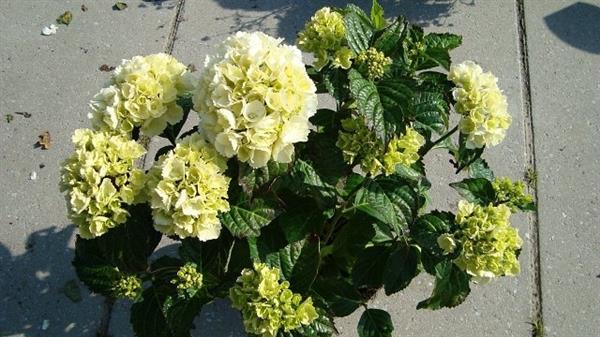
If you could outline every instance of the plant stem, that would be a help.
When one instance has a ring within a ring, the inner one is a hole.
[[[442,136],[434,142],[423,148],[422,152],[422,156],[423,156],[428,153],[431,149],[437,145],[442,142],[453,134],[458,130],[458,125],[457,125]]]

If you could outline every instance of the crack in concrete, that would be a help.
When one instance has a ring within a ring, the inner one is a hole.
[[[176,6],[175,15],[164,50],[165,53],[172,54],[178,31],[179,25],[183,20],[183,16],[185,3],[186,0],[179,0]],[[103,304],[103,310],[100,318],[100,322],[96,336],[99,337],[109,337],[110,324],[113,310],[116,299],[115,298],[107,297]],[[141,135],[138,141],[147,151],[151,138],[143,135]],[[143,168],[145,165],[147,157],[147,153],[136,161],[136,165]]]
[[[535,150],[535,142],[533,123],[531,90],[526,27],[524,0],[516,0],[517,18],[517,23],[519,42],[520,66],[523,109],[524,113],[525,155],[528,167],[533,169],[537,174]],[[529,213],[529,218],[532,247],[531,259],[533,288],[532,319],[532,324],[543,326],[543,305],[542,298],[541,267],[539,233],[539,222],[537,208],[534,212]],[[536,206],[540,207],[537,190],[537,178],[527,186],[530,193],[533,195]],[[536,331],[532,328],[532,336],[536,337]]]

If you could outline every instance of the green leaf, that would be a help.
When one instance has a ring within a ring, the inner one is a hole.
[[[293,192],[301,196],[313,198],[320,206],[322,208],[331,208],[335,202],[335,187],[323,180],[313,166],[311,162],[299,159],[297,159],[285,180],[284,186]]]
[[[159,149],[156,153],[154,159],[156,161],[163,155],[174,149],[175,147],[171,145],[167,145]]]
[[[388,296],[401,290],[407,287],[413,278],[419,274],[418,263],[419,265],[419,251],[417,247],[413,246],[402,245],[394,250],[387,260],[383,277],[385,292]]]
[[[354,202],[354,207],[379,220],[390,226],[393,232],[397,235],[402,235],[404,229],[408,224],[413,222],[417,212],[423,201],[421,197],[415,192],[411,186],[401,179],[393,175],[386,177],[379,177],[367,181],[361,189],[357,193]]]
[[[72,12],[68,11],[66,11],[57,18],[56,21],[59,24],[63,24],[68,26],[71,22],[73,17]]]
[[[338,131],[331,130],[329,133],[311,133],[301,153],[300,157],[310,160],[314,169],[321,178],[326,182],[330,184],[335,185],[340,178],[348,174],[351,170],[345,161],[341,149],[336,146]]]
[[[152,253],[160,241],[162,234],[154,229],[151,209],[148,204],[139,204],[128,207],[130,215],[126,222],[110,230],[105,234],[95,239],[102,254],[110,264],[118,268],[122,271],[131,273],[145,271],[148,265],[147,259]]]
[[[346,11],[344,18],[344,20],[346,31],[346,37],[349,47],[357,54],[369,48],[370,39],[373,35],[373,27],[364,13],[359,7],[352,5],[348,5]]]
[[[419,89],[428,92],[436,92],[449,97],[453,88],[455,84],[448,80],[447,75],[443,73],[434,71],[425,71],[417,74],[418,85]]]
[[[493,182],[494,179],[494,173],[489,167],[487,163],[484,159],[480,158],[472,163],[469,167],[469,174],[471,178],[483,178]]]
[[[450,50],[454,49],[458,47],[462,44],[462,36],[448,33],[429,33],[424,37],[424,41],[426,48],[438,48],[446,50]]]
[[[416,70],[422,70],[440,66],[449,71],[451,60],[448,50],[441,48],[426,48],[420,55],[419,60],[417,63]]]
[[[395,78],[393,79],[386,79],[379,81],[376,88],[384,111],[384,118],[396,125],[405,125],[404,121],[410,117],[411,113],[411,103],[415,94],[412,89],[416,84],[412,80],[404,78]]]
[[[433,212],[420,216],[410,228],[412,238],[425,250],[431,252],[437,256],[441,256],[443,252],[437,243],[437,239],[440,235],[453,232],[455,228],[455,215],[449,212],[431,211]]]
[[[458,150],[453,150],[452,153],[455,159],[454,165],[457,169],[457,173],[464,169],[464,168],[468,168],[471,164],[480,158],[485,148],[485,146],[481,148],[472,149],[466,148],[466,141],[468,136],[461,132],[459,135],[459,145]]]
[[[376,38],[373,46],[378,50],[382,52],[387,56],[394,58],[398,56],[401,51],[401,46],[400,41],[404,38],[406,31],[406,20],[402,17],[397,18],[391,25],[381,32]]]
[[[495,202],[496,198],[494,189],[490,181],[484,178],[468,178],[459,182],[451,183],[450,186],[454,188],[460,195],[467,199],[467,201],[484,205]]]
[[[116,284],[121,278],[121,274],[117,268],[111,264],[102,253],[101,249],[98,246],[98,242],[94,240],[86,240],[78,236],[75,245],[75,257],[72,263],[79,279],[93,292],[109,297],[113,297],[113,289]]]
[[[376,246],[372,246],[365,249],[359,256],[352,270],[352,279],[354,284],[359,287],[364,286],[371,288],[379,288],[383,283],[383,276],[386,265],[386,262],[392,251],[392,247],[388,245],[380,245]]]
[[[245,193],[252,195],[253,192],[270,183],[276,178],[285,174],[289,168],[289,164],[284,163],[280,163],[273,161],[269,161],[265,167],[254,169],[246,163],[240,163],[238,182]]]
[[[259,236],[261,228],[267,225],[280,214],[281,210],[272,202],[267,199],[256,198],[251,201],[245,201],[237,205],[230,205],[230,211],[219,216],[222,224],[228,228],[232,235],[239,238],[255,236]]]
[[[288,205],[286,211],[278,217],[277,221],[280,225],[288,242],[290,243],[304,239],[309,233],[319,233],[328,217],[321,211],[313,199],[297,197],[291,194],[286,197],[286,204]]]
[[[423,133],[427,134],[433,131],[439,134],[443,134],[447,130],[448,124],[448,105],[444,98],[443,94],[435,92],[417,92],[414,97],[413,103],[414,107],[415,128]]]
[[[317,127],[318,132],[326,133],[329,131],[337,131],[338,127],[338,119],[341,114],[334,110],[324,108],[317,110],[316,114],[309,119],[310,122]]]
[[[391,317],[386,311],[379,309],[366,309],[363,313],[359,321],[357,329],[359,337],[392,337],[392,333],[394,329]]]
[[[342,268],[349,271],[356,260],[358,255],[377,234],[376,229],[382,227],[387,227],[387,225],[376,227],[375,219],[364,214],[359,213],[351,217],[347,223],[335,234],[332,246],[332,251],[333,257],[338,265]]]
[[[323,73],[323,79],[322,81],[325,88],[330,95],[335,98],[338,102],[342,102],[348,99],[349,95],[348,81],[347,72],[340,68],[327,68]]]
[[[372,3],[371,11],[370,13],[371,21],[375,29],[381,29],[385,27],[386,25],[386,21],[384,15],[384,11],[383,7],[379,4],[377,0],[373,0]]]
[[[134,303],[131,309],[130,322],[132,325],[136,337],[175,337],[171,332],[167,321],[162,310],[163,303],[167,297],[167,293],[164,287],[160,288],[153,286],[146,289],[142,294],[142,300]]]
[[[470,276],[465,272],[461,270],[451,261],[443,261],[436,265],[435,270],[435,285],[431,297],[426,300],[419,303],[417,309],[427,308],[429,309],[436,310],[445,307],[452,308],[462,303],[466,298],[470,292],[469,282]]]
[[[195,318],[200,312],[204,304],[208,302],[208,298],[197,295],[191,298],[187,298],[178,296],[170,296],[166,298],[162,308],[166,321],[174,337],[191,337],[190,331],[193,327],[193,322]]]
[[[326,277],[319,277],[315,282],[313,289],[319,295],[324,298],[330,311],[337,317],[344,317],[349,315],[352,313],[361,305],[362,301],[361,295],[353,285],[344,279],[340,278]]]
[[[374,83],[366,79],[355,69],[351,69],[349,73],[350,89],[352,96],[356,101],[359,114],[365,118],[365,124],[386,144],[392,137],[396,131],[397,117],[384,110],[377,88]]]

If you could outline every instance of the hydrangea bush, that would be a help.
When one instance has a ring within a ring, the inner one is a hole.
[[[506,100],[494,76],[470,60],[453,66],[449,52],[461,44],[461,36],[424,32],[401,17],[388,21],[376,0],[369,15],[356,6],[319,9],[299,34],[296,47],[262,33],[239,32],[225,40],[207,60],[197,78],[172,56],[159,54],[125,60],[91,104],[92,129],[77,130],[73,137],[76,152],[65,161],[61,185],[66,194],[69,215],[79,230],[73,264],[80,279],[96,294],[132,300],[131,322],[138,337],[188,337],[202,306],[218,298],[227,298],[238,309],[249,337],[325,337],[337,334],[333,319],[362,310],[356,333],[362,337],[393,336],[394,325],[388,312],[370,306],[369,301],[379,290],[389,296],[406,288],[419,273],[431,274],[435,283],[431,296],[416,304],[418,308],[437,309],[459,305],[469,295],[471,282],[486,283],[502,276],[516,276],[520,270],[518,258],[523,242],[509,220],[513,213],[535,209],[523,183],[496,177],[481,156],[485,149],[501,143],[511,122]],[[423,160],[433,150],[447,150],[458,177],[451,185],[462,198],[454,212],[428,208],[430,183]],[[141,170],[146,150],[138,143],[140,134],[163,137],[169,144],[158,150],[148,171]],[[161,237],[167,237],[179,247],[176,256],[153,256]],[[329,95],[336,101],[336,109],[318,109],[317,94]],[[189,130],[181,130],[191,110],[198,114],[200,123]],[[314,54],[314,64],[304,65],[301,51]]]

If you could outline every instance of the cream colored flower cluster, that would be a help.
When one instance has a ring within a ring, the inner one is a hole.
[[[72,139],[76,147],[75,152],[63,163],[61,189],[69,192],[69,217],[78,228],[80,236],[87,239],[98,237],[106,233],[110,228],[114,228],[126,221],[129,215],[126,206],[134,203],[144,186],[144,171],[135,168],[134,162],[145,153],[144,147],[125,137],[105,132],[97,132],[87,129],[80,129],[75,131]]]
[[[293,293],[289,288],[290,284],[286,281],[280,283],[280,270],[260,263],[254,263],[254,269],[244,269],[236,284],[230,290],[230,298],[232,302],[232,306],[242,312],[244,325],[247,332],[264,337],[276,337],[280,329],[287,332],[312,323],[318,316],[310,297],[302,301],[301,295]]]
[[[260,32],[251,33],[239,32],[224,41],[215,55],[207,57],[204,72],[194,99],[194,109],[199,112],[201,133],[213,144],[219,153],[226,157],[237,156],[238,160],[249,163],[253,168],[264,167],[270,159],[282,163],[291,162],[294,152],[294,143],[306,141],[309,133],[309,118],[316,113],[317,102],[316,87],[307,74],[299,51],[296,47],[281,44],[282,39],[276,39]]]
[[[304,28],[298,35],[297,45],[303,51],[313,53],[315,57],[314,65],[317,70],[321,69],[331,61],[333,66],[348,69],[352,64],[352,60],[355,56],[351,49],[347,47],[346,34],[346,30],[342,14],[332,10],[328,7],[323,7],[314,14],[310,21],[307,22]]]
[[[472,276],[479,282],[486,282],[497,276],[516,276],[520,270],[517,254],[521,247],[522,241],[516,229],[510,225],[509,220],[511,213],[510,208],[503,204],[496,206],[491,205],[483,206],[475,204],[463,200],[459,202],[456,222],[460,225],[460,229],[453,235],[461,249],[459,256],[454,260],[455,264]]]
[[[358,118],[348,118],[341,121],[342,129],[339,133],[336,146],[341,149],[346,162],[353,165],[358,159],[361,170],[374,176],[381,174],[383,172],[387,175],[393,174],[396,170],[396,165],[400,164],[409,166],[418,161],[420,157],[418,153],[420,147],[424,145],[425,141],[424,137],[412,128],[407,126],[405,133],[399,136],[395,136],[389,143],[386,151],[383,150],[383,143],[366,126],[360,117]]]
[[[497,78],[490,72],[484,72],[480,66],[470,61],[467,61],[458,65],[451,66],[448,79],[455,83],[456,87],[453,92],[454,98],[457,102],[455,106],[457,112],[463,116],[460,122],[460,131],[468,136],[466,146],[470,148],[480,148],[484,146],[494,146],[500,143],[504,138],[507,130],[511,123],[511,117],[507,111],[507,100],[497,85]]]
[[[147,188],[156,229],[167,235],[176,235],[181,238],[196,237],[202,241],[218,238],[221,228],[221,224],[218,218],[218,214],[229,210],[227,195],[230,178],[225,177],[226,161],[196,133],[181,140],[173,150],[161,156],[147,174]]]
[[[109,130],[121,133],[130,133],[134,127],[140,127],[142,133],[148,136],[158,135],[166,128],[167,123],[174,124],[181,120],[184,111],[176,102],[178,97],[192,90],[193,85],[186,67],[170,55],[160,53],[147,56],[136,56],[129,60],[123,60],[122,64],[115,70],[109,86],[102,89],[93,99],[90,104],[92,111],[89,115],[94,128],[105,131]]]

